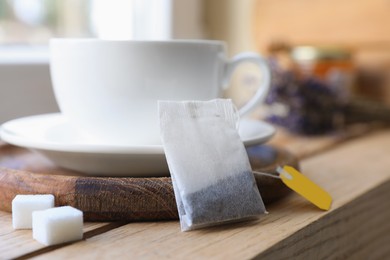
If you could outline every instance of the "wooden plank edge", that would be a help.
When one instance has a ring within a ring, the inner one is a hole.
[[[253,258],[266,259],[324,259],[347,258],[370,259],[381,259],[382,256],[390,255],[390,247],[386,246],[390,244],[390,207],[388,198],[390,197],[390,180],[375,187],[368,192],[358,197],[354,200],[333,211],[271,247]]]

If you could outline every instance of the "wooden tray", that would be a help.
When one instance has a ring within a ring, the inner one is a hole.
[[[8,145],[0,145],[0,210],[11,212],[11,201],[18,194],[54,194],[56,206],[69,205],[82,210],[86,221],[105,221],[124,220],[128,221],[149,220],[166,220],[178,218],[176,204],[170,177],[156,178],[133,178],[97,177],[83,176],[76,172],[58,168],[42,156],[28,150]],[[297,166],[297,160],[288,152],[268,146],[255,146],[250,148],[248,152],[253,169],[259,171],[264,171],[275,174],[275,166],[287,163]],[[285,196],[289,191],[278,179],[255,175],[261,193],[265,203],[269,203]]]

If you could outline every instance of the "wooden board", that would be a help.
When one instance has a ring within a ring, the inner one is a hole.
[[[119,178],[82,176],[78,173],[57,168],[41,156],[24,149],[11,146],[3,145],[0,149],[0,167],[0,210],[11,212],[11,200],[18,194],[54,194],[57,206],[70,205],[83,211],[85,220],[92,221],[104,221],[125,220],[129,221],[152,220],[169,220],[178,218],[176,204],[170,177],[154,178]],[[252,147],[250,157],[254,169],[275,174],[276,165],[288,163],[297,166],[297,159],[289,153],[282,150],[264,146]],[[277,200],[287,195],[289,191],[280,180],[256,174],[256,179],[265,203]]]
[[[328,191],[334,200],[331,210],[326,212],[319,210],[303,199],[295,194],[267,208],[269,214],[256,221],[222,226],[189,232],[181,232],[178,221],[146,223],[131,223],[78,243],[41,255],[36,259],[72,259],[81,255],[86,258],[167,259],[317,259],[386,259],[390,254],[390,206],[389,202],[390,192],[390,130],[345,143],[302,161],[302,171]]]
[[[334,202],[329,212],[321,211],[294,193],[282,200],[267,206],[269,213],[258,221],[241,223],[188,232],[181,232],[178,221],[140,222],[126,223],[122,222],[104,223],[100,226],[86,222],[84,227],[89,229],[84,235],[85,239],[78,242],[49,247],[45,247],[34,241],[31,236],[31,231],[19,230],[12,230],[10,213],[0,212],[0,259],[31,259],[67,259],[83,257],[90,258],[103,258],[182,259],[247,259],[251,258],[272,259],[329,259],[385,259],[390,253],[390,229],[388,220],[390,216],[389,206],[390,188],[389,162],[390,132],[389,130],[368,135],[346,142],[338,142],[330,147],[328,141],[326,150],[314,151],[312,156],[307,151],[301,162],[302,172],[326,189],[332,195]],[[302,137],[294,144],[294,140],[288,140],[288,147],[300,147],[299,142],[304,141],[306,151],[318,146],[314,137],[310,138],[310,142]]]

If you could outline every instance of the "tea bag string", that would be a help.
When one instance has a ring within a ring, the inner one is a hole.
[[[254,173],[268,177],[274,178],[277,179],[281,179],[281,178],[279,175],[275,175],[268,173],[256,171],[251,171]]]
[[[280,166],[278,166],[276,170],[276,171],[278,175],[276,175],[268,173],[256,171],[251,171],[254,173],[265,176],[278,179],[281,179],[280,175],[282,175],[282,174],[288,179],[292,179],[292,176],[288,173]]]

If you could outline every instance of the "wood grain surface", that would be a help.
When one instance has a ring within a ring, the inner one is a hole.
[[[388,220],[390,216],[390,159],[390,130],[345,143],[332,149],[301,161],[302,171],[331,194],[334,200],[331,210],[326,212],[318,209],[300,197],[294,194],[268,207],[269,214],[257,221],[241,223],[188,232],[181,232],[177,221],[166,222],[130,223],[86,240],[39,256],[35,259],[72,259],[81,255],[86,258],[173,259],[327,259],[386,259],[390,254],[390,228]]]
[[[70,259],[82,257],[88,259],[124,258],[133,259],[239,259],[367,259],[386,259],[390,253],[389,201],[390,193],[390,162],[388,158],[390,153],[390,130],[369,134],[347,142],[334,142],[333,138],[318,137],[328,148],[324,149],[316,143],[317,137],[306,139],[299,136],[296,143],[288,138],[285,147],[304,148],[305,152],[300,154],[302,172],[308,176],[331,194],[334,200],[331,210],[327,212],[321,211],[294,193],[285,198],[267,206],[269,214],[256,221],[233,224],[189,232],[181,232],[178,221],[137,222],[85,223],[84,239],[77,242],[50,247],[43,246],[32,239],[31,230],[13,230],[11,224],[11,214],[0,210],[0,259]],[[25,170],[20,163],[13,168]],[[279,143],[278,134],[272,143]],[[38,166],[32,160],[30,166]],[[0,164],[5,157],[0,155]],[[321,151],[316,151],[313,147],[317,147]],[[312,149],[313,155],[307,152]]]

